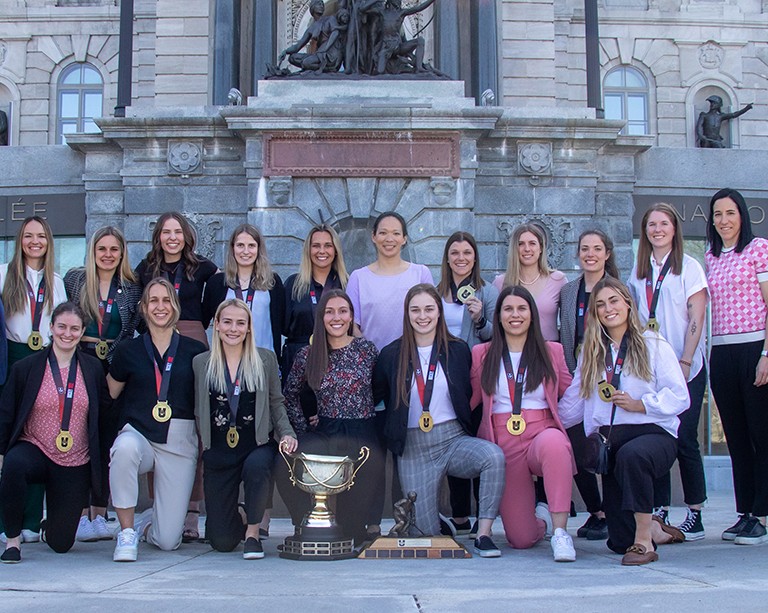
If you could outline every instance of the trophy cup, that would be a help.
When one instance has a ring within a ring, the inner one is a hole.
[[[288,467],[291,484],[311,494],[313,499],[313,508],[303,519],[297,535],[286,537],[280,557],[297,560],[336,560],[356,557],[353,538],[344,535],[335,520],[334,513],[328,508],[328,498],[345,491],[353,486],[355,476],[370,455],[370,449],[364,446],[360,450],[359,458],[355,461],[346,456],[331,456],[300,453],[296,454],[289,454],[280,447],[280,452]]]

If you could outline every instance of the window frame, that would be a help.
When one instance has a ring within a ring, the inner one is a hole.
[[[649,78],[638,68],[629,64],[619,64],[607,70],[603,78],[603,106],[606,111],[606,119],[619,119],[626,122],[620,133],[624,135],[639,136],[651,135],[651,90]],[[643,102],[644,120],[630,119],[630,99],[641,98]],[[621,117],[609,117],[607,111],[608,106],[606,101],[609,96],[620,98],[621,104]],[[627,86],[627,73],[634,75],[644,83],[643,87]],[[612,86],[607,84],[609,77],[621,73],[621,86]],[[631,127],[641,126],[643,130],[640,134],[629,131]]]
[[[56,94],[57,110],[55,128],[55,144],[66,144],[65,135],[72,132],[64,133],[64,126],[75,126],[74,132],[86,132],[85,128],[86,122],[92,122],[95,116],[85,115],[87,94],[98,94],[100,98],[99,116],[103,116],[104,106],[104,79],[100,70],[90,62],[74,62],[63,68],[58,76],[56,84]],[[63,116],[63,99],[66,94],[77,94],[77,116]],[[84,78],[86,69],[91,71],[99,78],[99,83],[86,83]],[[79,83],[64,83],[69,76],[79,71]],[[97,128],[88,132],[97,133],[101,130]]]

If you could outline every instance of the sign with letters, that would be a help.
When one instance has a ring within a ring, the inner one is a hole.
[[[35,215],[46,219],[50,225],[54,236],[85,236],[85,193],[75,193],[73,194],[51,194],[12,196],[0,196],[0,238],[10,239],[14,238],[21,223],[25,218]]]

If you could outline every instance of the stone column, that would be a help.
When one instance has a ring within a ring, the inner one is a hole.
[[[495,0],[477,0],[471,3],[472,39],[472,89],[478,103],[483,92],[487,89],[491,89],[494,93],[499,105],[501,93],[499,90],[498,75],[497,13]]]
[[[433,9],[435,16],[435,56],[438,69],[454,79],[460,79],[460,54],[461,48],[459,38],[459,16],[456,2],[437,2]]]
[[[239,78],[240,64],[240,0],[216,0],[214,11],[213,89],[213,105],[226,105],[228,101],[227,95],[231,87],[240,88]]]
[[[252,68],[253,95],[257,95],[258,82],[262,79],[265,73],[265,64],[275,62],[276,28],[276,13],[275,2],[271,0],[260,0],[253,3],[253,35]]]

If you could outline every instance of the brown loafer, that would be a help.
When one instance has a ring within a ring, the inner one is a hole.
[[[656,522],[663,532],[670,536],[671,538],[670,544],[682,543],[685,542],[685,534],[679,529],[663,522],[660,517],[656,515],[652,515],[652,519]]]
[[[623,556],[621,564],[627,566],[636,566],[648,564],[657,561],[659,558],[658,554],[654,551],[647,551],[644,545],[636,543],[628,548],[624,556]]]

